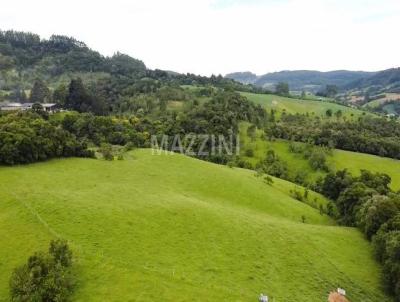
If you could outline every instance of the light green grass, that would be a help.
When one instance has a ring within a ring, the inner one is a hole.
[[[305,171],[308,175],[307,180],[313,182],[319,177],[327,174],[321,171],[314,171],[310,166],[307,159],[304,158],[302,154],[297,154],[289,152],[289,142],[285,140],[281,140],[269,141],[264,138],[261,130],[257,130],[257,137],[255,141],[251,141],[246,132],[249,123],[241,123],[240,128],[241,156],[254,166],[260,160],[265,158],[268,149],[274,150],[279,157],[288,163],[289,167],[289,174],[292,176],[301,171]],[[335,170],[347,169],[355,175],[359,175],[361,169],[368,170],[375,172],[385,173],[392,178],[391,188],[394,190],[400,190],[400,161],[394,159],[381,157],[368,154],[359,153],[335,149],[327,159],[329,166]],[[244,156],[245,150],[249,148],[254,149],[254,157],[248,157]]]
[[[272,186],[267,185],[251,171],[220,166],[179,155],[152,156],[149,150],[137,150],[124,160],[111,162],[87,159],[62,159],[25,166],[0,168],[0,301],[7,301],[8,279],[13,268],[22,263],[36,250],[46,248],[51,237],[60,236],[68,240],[75,254],[75,271],[79,279],[72,301],[255,301],[261,292],[274,296],[276,302],[326,301],[328,292],[339,286],[346,288],[351,301],[391,301],[382,293],[380,285],[380,269],[372,256],[372,248],[357,229],[335,226],[327,216],[322,216],[314,209],[289,197],[286,192],[294,185],[276,179]],[[300,222],[302,214],[308,217],[305,224]]]
[[[383,99],[379,99],[371,101],[363,105],[362,107],[366,108],[370,107],[368,108],[375,108],[381,105],[387,101],[385,98],[381,98]]]
[[[327,110],[330,109],[334,112],[341,110],[344,116],[349,117],[362,115],[364,112],[360,110],[354,108],[348,107],[338,104],[325,101],[302,100],[293,98],[289,98],[275,95],[264,94],[260,94],[248,93],[242,92],[241,94],[245,96],[250,100],[257,104],[261,105],[268,110],[274,109],[281,113],[284,109],[288,113],[294,114],[297,113],[303,114],[307,113],[312,114],[314,113],[317,116],[325,116]]]
[[[252,141],[247,135],[247,131],[248,123],[240,123],[240,130],[241,156],[254,167],[260,160],[265,159],[268,150],[273,150],[280,158],[288,163],[289,167],[289,176],[292,178],[298,173],[302,171],[309,175],[305,178],[310,182],[314,182],[319,176],[323,176],[325,173],[318,171],[314,171],[302,154],[297,154],[289,152],[289,142],[282,140],[267,141],[265,138],[262,130],[257,130],[256,140]],[[254,153],[254,157],[246,157],[244,152],[248,149],[253,149]]]
[[[346,168],[353,173],[358,174],[361,169],[369,170],[375,172],[385,173],[389,175],[392,179],[392,189],[396,190],[400,190],[400,161],[395,159],[387,158],[366,154],[340,150],[334,150],[332,161],[337,169],[342,169]]]

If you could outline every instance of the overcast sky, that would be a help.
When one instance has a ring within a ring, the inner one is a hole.
[[[143,60],[148,67],[207,75],[241,71],[251,71],[258,74],[282,70],[309,69],[325,71],[341,69],[374,71],[400,66],[400,0],[126,0],[1,0],[0,19],[0,30],[14,29],[34,32],[46,38],[55,33],[71,36],[83,41],[90,47],[107,56],[119,51]]]

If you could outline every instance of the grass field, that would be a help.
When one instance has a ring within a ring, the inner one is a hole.
[[[392,183],[391,187],[395,190],[400,190],[400,161],[389,158],[385,158],[377,156],[372,155],[340,150],[334,150],[332,161],[337,169],[342,169],[346,168],[350,171],[354,173],[359,173],[360,169],[369,170],[375,172],[379,172],[388,174],[392,179]]]
[[[220,166],[179,155],[152,156],[149,150],[136,150],[123,160],[111,162],[87,159],[63,159],[25,166],[0,168],[0,301],[7,301],[9,277],[13,268],[22,263],[35,251],[46,248],[50,239],[59,236],[68,240],[75,254],[75,272],[78,280],[72,301],[256,301],[258,296],[262,292],[274,297],[276,302],[326,301],[329,291],[339,286],[346,289],[351,301],[379,302],[392,301],[381,292],[379,267],[372,257],[372,248],[357,229],[336,226],[332,220],[310,207],[289,197],[287,193],[294,185],[275,179],[273,186],[267,185],[251,171]],[[301,215],[306,216],[306,223],[301,222]]]
[[[254,165],[261,159],[265,158],[268,149],[272,149],[284,160],[289,164],[290,175],[293,175],[299,171],[305,171],[309,175],[307,179],[314,182],[319,176],[323,176],[325,173],[318,171],[313,171],[308,162],[301,154],[297,154],[289,152],[289,142],[284,140],[278,140],[271,142],[261,138],[263,132],[258,129],[257,138],[254,142],[246,135],[247,123],[242,123],[240,130],[241,135],[240,140],[242,145],[241,154],[247,161]],[[392,159],[372,155],[335,149],[332,154],[332,156],[328,156],[328,162],[332,168],[338,170],[347,169],[354,174],[359,174],[361,169],[369,170],[375,172],[387,173],[392,179],[391,187],[395,190],[400,190],[400,161]],[[254,149],[254,157],[245,157],[244,153],[247,148]]]
[[[325,101],[301,100],[299,99],[283,97],[275,95],[262,94],[246,93],[243,92],[242,94],[255,103],[260,104],[268,110],[274,109],[280,112],[284,110],[288,113],[292,113],[293,114],[298,113],[303,114],[308,113],[312,114],[313,113],[318,116],[325,115],[326,111],[330,109],[334,112],[340,110],[343,112],[343,116],[349,117],[354,116],[361,116],[364,112],[360,110],[353,108]]]
[[[277,155],[289,164],[289,175],[292,179],[298,172],[302,171],[308,174],[307,181],[313,182],[320,176],[324,176],[324,173],[312,170],[307,160],[303,156],[302,154],[297,154],[289,152],[289,146],[287,141],[281,140],[276,140],[271,142],[261,138],[262,134],[261,130],[257,130],[257,137],[255,141],[253,141],[247,136],[246,131],[248,124],[246,123],[241,123],[240,128],[241,155],[246,161],[251,163],[253,167],[262,159],[266,157],[267,150],[274,150]],[[246,157],[244,152],[248,149],[252,149],[254,153],[254,157]]]

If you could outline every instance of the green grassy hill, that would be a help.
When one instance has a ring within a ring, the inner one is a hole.
[[[308,175],[308,180],[315,181],[319,176],[323,176],[325,173],[321,171],[314,171],[302,154],[297,154],[289,152],[289,142],[284,140],[269,141],[261,139],[262,133],[261,129],[257,131],[257,139],[253,141],[246,135],[247,123],[242,123],[240,127],[240,140],[242,145],[241,152],[244,159],[254,165],[261,159],[265,158],[268,149],[274,150],[278,156],[284,160],[289,164],[290,172],[292,176],[299,171],[305,171]],[[332,156],[328,156],[328,162],[330,166],[337,170],[346,169],[355,174],[359,174],[361,169],[369,170],[373,172],[379,172],[388,174],[392,179],[391,187],[395,190],[400,190],[400,161],[394,159],[381,157],[373,155],[353,152],[335,149],[332,154]],[[254,157],[246,157],[244,151],[249,148],[254,149]]]
[[[261,292],[274,296],[276,302],[326,301],[328,292],[338,286],[345,287],[352,301],[392,301],[381,292],[379,266],[373,259],[371,246],[357,229],[335,226],[333,221],[307,205],[291,198],[287,193],[294,185],[275,179],[273,186],[267,185],[251,171],[220,166],[179,155],[152,156],[149,150],[136,150],[124,160],[111,162],[87,159],[63,159],[25,166],[0,168],[0,301],[7,301],[9,277],[13,268],[22,263],[35,251],[46,248],[50,239],[59,236],[68,240],[75,254],[75,272],[79,281],[72,301],[255,301]],[[301,222],[302,215],[306,216],[306,223]]]
[[[258,104],[260,104],[268,110],[273,109],[277,110],[279,112],[284,110],[288,113],[292,113],[293,114],[298,113],[303,114],[308,113],[312,114],[313,113],[318,116],[325,115],[326,111],[330,109],[334,112],[341,110],[344,116],[349,117],[362,115],[364,112],[360,110],[353,108],[330,102],[326,101],[310,100],[305,100],[290,98],[274,95],[263,94],[245,93],[240,93],[245,96],[250,100]]]

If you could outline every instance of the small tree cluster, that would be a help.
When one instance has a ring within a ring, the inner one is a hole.
[[[67,301],[72,291],[73,283],[71,272],[72,258],[72,253],[66,241],[62,240],[52,240],[49,249],[47,253],[37,252],[28,259],[27,263],[15,269],[10,280],[10,289],[11,301],[16,302],[41,301],[52,302],[58,302]]]

